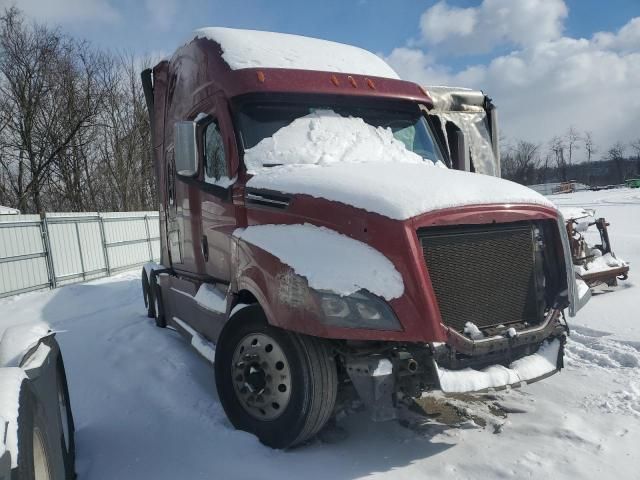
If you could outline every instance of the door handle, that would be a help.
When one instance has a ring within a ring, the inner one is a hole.
[[[201,249],[203,257],[206,263],[207,261],[208,263],[209,256],[208,241],[207,237],[203,235],[201,239]]]

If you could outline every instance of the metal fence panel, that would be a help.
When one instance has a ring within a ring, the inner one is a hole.
[[[49,277],[47,268],[46,253],[43,241],[40,219],[39,215],[0,215],[0,298],[14,292],[19,293],[49,286]]]
[[[160,258],[159,221],[157,212],[111,212],[107,213],[85,212],[81,213],[51,213],[41,217],[37,215],[0,215],[0,297],[42,288],[53,287],[100,277],[153,260]]]

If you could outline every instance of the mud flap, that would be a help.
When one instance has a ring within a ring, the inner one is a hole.
[[[379,422],[397,419],[397,414],[394,402],[395,382],[392,364],[388,359],[381,357],[354,358],[347,359],[346,366],[347,372],[360,398],[367,408],[373,421]]]

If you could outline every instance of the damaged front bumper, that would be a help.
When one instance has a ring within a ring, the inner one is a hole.
[[[439,390],[445,393],[477,393],[519,387],[549,377],[563,368],[564,346],[569,329],[557,314],[548,317],[539,327],[516,333],[513,337],[506,334],[476,341],[460,339],[441,344],[403,345],[387,353],[346,356],[345,361],[346,371],[361,400],[368,409],[374,422],[397,419],[397,406],[402,399],[417,398],[430,391]]]

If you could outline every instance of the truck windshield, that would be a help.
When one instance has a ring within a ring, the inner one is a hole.
[[[396,139],[400,140],[408,150],[413,152],[432,162],[445,162],[429,126],[417,105],[409,102],[384,103],[380,106],[367,106],[330,102],[289,103],[283,102],[258,102],[254,103],[243,103],[237,110],[236,116],[242,145],[245,150],[253,147],[264,139],[270,137],[282,128],[292,123],[295,119],[300,118],[320,110],[330,110],[344,117],[354,117],[361,118],[367,123],[375,127],[389,128]]]

